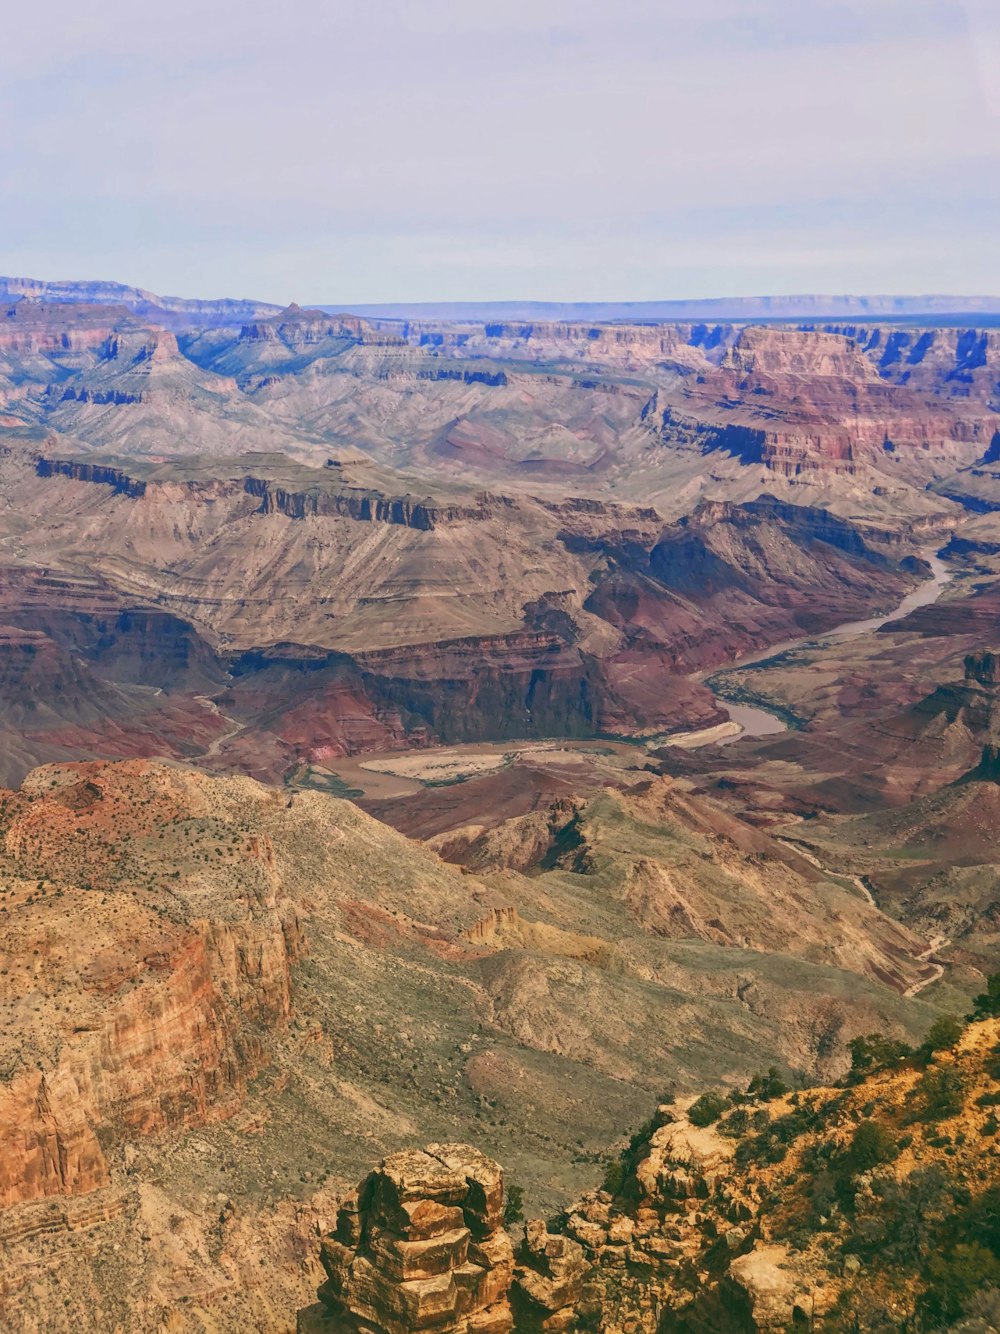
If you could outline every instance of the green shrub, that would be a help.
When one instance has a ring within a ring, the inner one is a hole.
[[[523,1189],[517,1185],[510,1185],[507,1189],[503,1217],[503,1222],[507,1227],[523,1220],[524,1216],[523,1207]]]
[[[1000,1016],[1000,972],[996,972],[989,975],[987,979],[987,988],[985,992],[975,997],[973,1001],[974,1010],[971,1018],[977,1019]]]
[[[933,1318],[953,1320],[962,1315],[971,1298],[986,1287],[1000,1285],[1000,1260],[982,1244],[974,1240],[959,1244],[949,1251],[932,1255],[927,1262],[925,1274],[928,1285],[923,1297],[922,1306]]]
[[[652,1118],[641,1126],[630,1138],[627,1153],[634,1155],[638,1149],[644,1145],[648,1144],[659,1123]]]
[[[844,1177],[837,1178],[842,1200],[854,1213],[852,1230],[843,1240],[844,1253],[856,1253],[876,1263],[895,1268],[917,1266],[940,1245],[941,1230],[954,1215],[956,1204],[956,1184],[940,1164],[916,1169],[900,1182],[890,1177],[874,1177],[870,1195],[848,1198],[843,1191]]]
[[[771,1066],[765,1075],[757,1074],[751,1080],[747,1091],[749,1096],[754,1096],[763,1101],[768,1101],[785,1095],[788,1091],[788,1087],[781,1078],[777,1067]]]
[[[946,1069],[932,1069],[925,1072],[917,1083],[915,1094],[919,1109],[917,1113],[919,1119],[931,1121],[947,1119],[961,1112],[964,1105],[964,1082],[957,1071]]]
[[[963,1022],[953,1015],[942,1015],[932,1024],[923,1043],[919,1049],[918,1055],[924,1061],[929,1060],[933,1053],[944,1050],[953,1050],[964,1032]]]
[[[621,1159],[609,1159],[602,1182],[602,1189],[615,1197],[619,1195],[625,1184],[628,1176],[628,1169],[625,1162]]]
[[[908,1044],[899,1040],[888,1038],[878,1033],[873,1033],[866,1036],[854,1038],[849,1045],[851,1057],[851,1068],[853,1072],[879,1069],[898,1064],[913,1055],[913,1048]]]
[[[706,1127],[718,1121],[727,1107],[726,1099],[716,1092],[708,1091],[700,1096],[690,1108],[688,1114],[690,1120],[695,1126]]]
[[[879,1165],[893,1161],[900,1153],[895,1137],[887,1127],[875,1121],[865,1121],[857,1129],[841,1160],[844,1170],[852,1174],[864,1172]]]
[[[726,1117],[719,1125],[719,1133],[729,1137],[736,1138],[743,1136],[750,1130],[750,1115],[744,1108],[737,1108]]]

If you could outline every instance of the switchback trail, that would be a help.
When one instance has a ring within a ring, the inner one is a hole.
[[[775,840],[796,852],[824,874],[851,881],[870,905],[878,909],[878,905],[865,879],[861,876],[845,872],[838,872],[825,865],[806,847],[794,839],[775,835]],[[944,964],[932,957],[941,949],[951,943],[950,938],[943,935],[934,935],[926,949],[914,957],[916,962],[931,962],[933,971],[926,977],[914,983],[903,991],[902,995],[907,998],[912,998],[934,982],[940,980],[946,970]]]

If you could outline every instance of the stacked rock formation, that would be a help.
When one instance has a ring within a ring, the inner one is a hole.
[[[469,1145],[433,1144],[425,1150],[405,1150],[388,1157],[340,1208],[335,1232],[321,1243],[321,1260],[328,1276],[318,1293],[322,1304],[299,1313],[299,1334],[405,1334],[409,1331],[433,1330],[440,1334],[507,1334],[514,1326],[508,1295],[514,1268],[513,1246],[503,1226],[503,1175],[498,1165]]]

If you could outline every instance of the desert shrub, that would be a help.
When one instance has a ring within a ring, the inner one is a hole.
[[[925,1267],[926,1288],[921,1301],[922,1308],[934,1319],[954,1319],[962,1315],[974,1295],[986,1287],[1000,1285],[1000,1262],[989,1248],[974,1240],[958,1244],[948,1251],[931,1255]]]
[[[727,1107],[726,1100],[718,1092],[708,1091],[700,1096],[690,1108],[688,1114],[689,1118],[694,1125],[701,1127],[706,1127],[718,1121]]]
[[[627,1154],[634,1155],[643,1146],[648,1144],[658,1125],[657,1121],[651,1118],[637,1129],[630,1138]]]
[[[926,1061],[937,1051],[951,1050],[956,1046],[964,1031],[964,1024],[955,1015],[943,1015],[934,1021],[917,1053],[921,1060]]]
[[[841,1164],[844,1170],[853,1174],[868,1171],[874,1167],[893,1161],[900,1154],[895,1137],[887,1127],[875,1121],[864,1121],[856,1130],[850,1144],[841,1158]]]
[[[628,1178],[628,1167],[624,1160],[620,1158],[607,1160],[606,1168],[602,1182],[602,1189],[615,1197],[619,1196]]]
[[[744,1108],[737,1108],[719,1123],[718,1129],[720,1134],[734,1138],[738,1138],[746,1134],[750,1127],[750,1115]]]
[[[762,1101],[768,1101],[783,1096],[789,1092],[788,1087],[782,1079],[776,1066],[771,1066],[765,1074],[757,1074],[752,1077],[747,1090],[748,1096],[757,1098]]]
[[[988,975],[986,991],[975,997],[973,1001],[974,1010],[970,1018],[979,1019],[1000,1016],[1000,971]]]
[[[950,1334],[990,1334],[1000,1328],[1000,1288],[989,1286],[972,1296],[966,1304],[965,1311],[965,1319],[959,1324],[952,1327]]]
[[[956,1240],[976,1239],[990,1248],[993,1253],[1000,1257],[1000,1187],[993,1186],[973,1198],[967,1198],[953,1216],[951,1223],[952,1233]]]
[[[908,1044],[899,1040],[888,1038],[878,1032],[854,1038],[849,1045],[852,1072],[870,1071],[896,1065],[913,1055],[913,1048]]]
[[[523,1205],[523,1189],[515,1184],[507,1187],[503,1216],[503,1222],[507,1227],[523,1220],[524,1216]]]
[[[809,1202],[809,1221],[813,1229],[819,1229],[833,1216],[839,1213],[841,1192],[837,1177],[825,1163],[813,1173],[806,1191]]]
[[[856,1253],[890,1267],[912,1266],[921,1262],[937,1245],[941,1230],[956,1209],[956,1185],[942,1166],[935,1164],[919,1168],[899,1182],[890,1176],[873,1180],[871,1196],[846,1201],[855,1210],[851,1230],[844,1241],[844,1253]]]
[[[919,1119],[930,1121],[947,1119],[960,1113],[964,1105],[964,1082],[958,1071],[946,1069],[930,1069],[923,1074],[917,1084],[914,1092],[918,1107],[916,1114]]]

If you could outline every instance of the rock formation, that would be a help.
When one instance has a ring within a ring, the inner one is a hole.
[[[549,1233],[541,1220],[527,1222],[517,1257],[504,1223],[503,1175],[499,1166],[474,1148],[460,1144],[431,1144],[424,1150],[406,1150],[390,1156],[339,1207],[335,1230],[321,1242],[320,1257],[328,1278],[319,1289],[320,1303],[298,1313],[298,1334],[405,1334],[426,1329],[448,1334],[558,1334],[578,1328],[589,1267],[582,1247],[569,1236]]]
[[[706,1329],[759,1334],[832,1320],[831,1329],[884,1330],[933,1310],[942,1292],[954,1315],[975,1294],[975,1284],[945,1286],[944,1265],[926,1264],[932,1250],[966,1268],[977,1262],[985,1282],[998,1268],[994,1209],[999,1177],[989,1142],[996,1134],[995,1018],[954,1030],[938,1052],[916,1056],[873,1035],[858,1047],[858,1075],[847,1087],[810,1089],[794,1094],[760,1080],[705,1113],[700,1104],[661,1105],[614,1164],[606,1188],[586,1193],[548,1229],[539,1221],[528,1222],[515,1259],[501,1221],[501,1169],[469,1146],[434,1146],[393,1155],[340,1208],[335,1231],[320,1243],[327,1279],[320,1289],[321,1303],[299,1313],[298,1334],[408,1334],[412,1331],[599,1331],[603,1334],[698,1334]],[[931,1210],[914,1232],[906,1211],[922,1202]],[[996,1006],[992,990],[979,1004]]]
[[[519,1250],[514,1283],[511,1294],[516,1330],[525,1334],[560,1334],[581,1328],[581,1315],[594,1314],[597,1308],[593,1302],[584,1310],[584,1302],[590,1270],[583,1247],[567,1236],[548,1232],[544,1223],[538,1219],[527,1222],[524,1231],[524,1240]]]
[[[318,1291],[324,1311],[312,1309],[299,1315],[299,1334],[319,1334],[328,1329],[343,1334],[401,1334],[424,1329],[440,1330],[442,1334],[506,1334],[514,1327],[508,1295],[514,1268],[512,1243],[503,1226],[504,1199],[503,1176],[498,1165],[468,1145],[430,1145],[425,1151],[409,1150],[389,1156],[339,1209],[335,1231],[321,1243],[321,1259],[328,1278]]]

